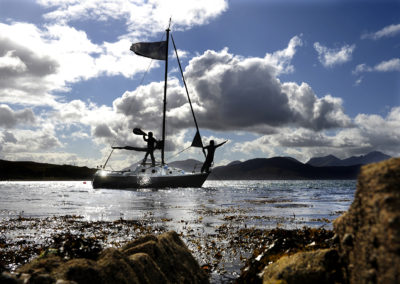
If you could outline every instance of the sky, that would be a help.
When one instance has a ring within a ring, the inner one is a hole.
[[[161,138],[164,62],[139,56],[129,50],[132,43],[165,40],[165,32],[171,17],[171,32],[176,44],[195,113],[205,146],[212,139],[218,142],[229,141],[216,152],[215,165],[223,165],[232,161],[288,155],[306,163],[310,158],[333,154],[340,158],[362,155],[372,151],[380,151],[392,156],[400,156],[400,1],[336,0],[263,0],[230,1],[218,0],[130,0],[83,1],[73,0],[0,0],[0,159],[19,161],[23,160],[94,167],[104,164],[113,146],[146,146],[142,138],[132,133],[134,127],[153,132],[157,139]],[[196,132],[176,60],[170,47],[168,78],[166,144],[166,162],[190,158],[203,159],[201,149],[189,147]],[[113,169],[123,168],[141,160],[144,153],[116,149],[107,164]],[[156,160],[161,155],[156,151]]]

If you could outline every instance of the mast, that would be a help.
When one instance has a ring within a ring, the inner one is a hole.
[[[165,79],[164,92],[163,109],[163,113],[162,132],[162,142],[161,155],[162,165],[164,165],[165,164],[164,159],[165,138],[165,133],[166,113],[166,106],[167,84],[168,64],[168,48],[169,40],[170,24],[169,26],[166,30],[166,49],[165,72]]]

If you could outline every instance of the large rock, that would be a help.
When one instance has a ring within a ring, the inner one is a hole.
[[[47,257],[33,261],[18,270],[25,278],[27,283],[39,283],[45,280],[49,283],[61,282],[66,283],[162,283],[209,283],[208,277],[198,264],[186,246],[179,237],[176,232],[168,232],[157,237],[149,235],[127,244],[122,249],[109,248],[103,251],[97,260],[82,259],[74,259],[64,262],[60,257],[54,256]],[[37,282],[38,277],[41,281]]]
[[[298,284],[317,283],[342,283],[340,268],[338,260],[338,254],[336,250],[332,249],[324,249],[308,252],[301,252],[293,255],[281,257],[278,261],[267,266],[263,272],[263,284],[284,283]]]
[[[374,164],[363,166],[359,176],[355,198],[348,211],[334,222],[334,229],[340,240],[339,245],[340,256],[344,264],[346,277],[350,283],[400,283],[400,158],[398,158]]]

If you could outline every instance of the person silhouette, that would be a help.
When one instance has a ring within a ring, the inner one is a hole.
[[[225,141],[217,145],[214,145],[214,140],[210,140],[210,142],[208,146],[203,147],[203,149],[207,149],[207,153],[205,161],[201,169],[201,173],[205,172],[210,173],[210,168],[213,162],[215,150],[219,147],[226,143],[228,141]]]
[[[152,163],[152,166],[155,166],[155,162],[154,155],[153,153],[155,148],[156,140],[153,136],[153,134],[152,132],[148,132],[147,136],[149,137],[147,138],[146,139],[146,134],[143,135],[143,139],[147,142],[147,150],[144,159],[142,163],[144,165],[147,160],[148,155],[150,154],[151,159]]]

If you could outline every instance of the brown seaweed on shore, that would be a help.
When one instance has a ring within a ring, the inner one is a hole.
[[[151,224],[134,220],[98,221],[84,221],[81,216],[62,216],[60,217],[38,218],[29,218],[21,217],[9,220],[2,220],[0,223],[0,234],[4,235],[0,239],[0,269],[5,270],[14,270],[21,265],[39,256],[45,256],[49,254],[60,256],[64,259],[78,258],[82,257],[92,259],[96,259],[103,248],[111,246],[120,247],[128,241],[146,234],[155,233],[161,233],[167,231],[163,228],[158,226],[151,226]],[[5,232],[16,234],[13,238],[6,238]]]
[[[277,228],[264,233],[262,239],[258,237],[259,241],[259,246],[255,249],[251,258],[247,260],[240,277],[235,281],[238,283],[262,283],[262,279],[258,276],[262,271],[266,265],[273,263],[285,255],[291,255],[301,251],[310,251],[318,249],[333,247],[333,231],[323,229],[307,228],[292,230],[285,230]]]
[[[128,242],[147,234],[159,234],[165,231],[164,227],[157,226],[158,222],[152,217],[146,220],[127,220],[121,219],[114,221],[84,221],[81,216],[64,216],[40,219],[36,218],[19,218],[0,223],[0,232],[19,230],[34,231],[42,238],[40,242],[36,243],[25,236],[19,235],[25,240],[21,247],[21,239],[3,239],[4,247],[0,249],[0,258],[4,270],[13,270],[35,257],[46,257],[52,255],[67,259],[81,258],[96,259],[102,249],[109,247],[121,247]],[[215,233],[210,233],[203,232],[201,227],[192,227],[192,225],[203,221],[203,217],[189,225],[184,222],[180,235],[192,253],[202,266],[204,270],[218,278],[230,282],[234,281],[239,275],[233,271],[239,271],[254,250],[260,250],[260,244],[266,240],[280,242],[284,237],[291,236],[292,242],[298,243],[299,247],[304,247],[312,242],[313,236],[319,234],[314,232],[326,232],[326,238],[330,237],[330,231],[306,228],[294,231],[281,229],[266,230],[243,226],[249,218],[232,219],[227,217],[232,215],[223,215],[222,218],[228,221],[215,228]],[[235,209],[220,211],[204,210],[205,215],[234,214]],[[169,222],[169,219],[161,220],[161,223]],[[251,218],[262,216],[247,216]]]

